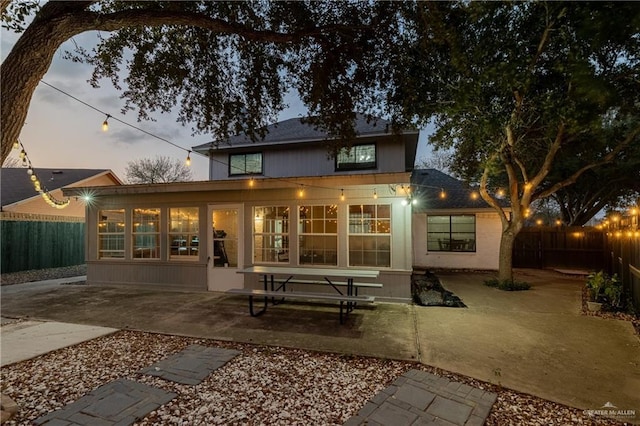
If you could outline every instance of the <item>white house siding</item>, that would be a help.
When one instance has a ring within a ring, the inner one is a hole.
[[[463,212],[466,214],[476,214],[476,252],[451,252],[427,251],[427,214],[421,213],[413,215],[412,223],[413,231],[413,247],[414,267],[423,268],[497,270],[498,266],[501,231],[501,223],[497,212]],[[461,214],[460,210],[444,212],[438,211],[431,214],[438,215]]]

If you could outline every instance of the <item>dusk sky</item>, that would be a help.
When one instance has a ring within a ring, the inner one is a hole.
[[[129,161],[161,155],[185,161],[187,152],[111,119],[108,132],[102,132],[101,125],[106,116],[41,83],[36,89],[31,102],[27,119],[19,137],[32,163],[35,168],[85,168],[110,169],[124,181],[125,169]],[[91,77],[92,67],[63,59],[64,51],[73,51],[75,43],[90,50],[94,45],[97,39],[95,31],[79,35],[64,43],[57,53],[50,68],[42,80],[113,116],[186,149],[213,140],[207,134],[191,136],[191,128],[176,122],[176,114],[157,114],[153,117],[158,121],[137,121],[136,111],[120,114],[124,102],[109,81],[101,81],[102,88],[93,89],[87,81]],[[307,111],[296,96],[287,96],[289,107],[278,116],[279,120],[302,116]],[[207,161],[205,157],[192,153],[191,157],[194,180],[208,180]],[[3,61],[20,35],[1,29],[1,55]],[[417,164],[426,154],[426,137],[422,131],[417,158]],[[18,152],[12,151],[11,156],[17,156]]]

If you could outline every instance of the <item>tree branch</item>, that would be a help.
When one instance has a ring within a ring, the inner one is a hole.
[[[508,219],[503,209],[497,202],[489,193],[487,189],[488,178],[490,173],[489,170],[490,168],[488,164],[484,168],[483,173],[481,178],[479,191],[482,198],[486,202],[493,208],[497,211],[503,224],[503,228],[506,228],[506,224],[508,223]]]
[[[269,42],[284,44],[310,37],[318,37],[331,32],[339,32],[347,34],[351,34],[359,30],[369,29],[369,26],[355,26],[337,25],[313,26],[289,33],[280,32],[269,30],[256,30],[243,24],[213,18],[197,13],[174,10],[129,9],[106,14],[97,12],[85,11],[69,16],[70,24],[82,28],[81,32],[90,30],[109,31],[114,31],[127,27],[145,27],[166,25],[198,27],[222,34],[235,34],[252,41]]]
[[[585,172],[596,167],[613,162],[617,154],[625,148],[630,145],[632,141],[640,135],[640,126],[638,126],[621,142],[611,151],[604,156],[602,160],[597,162],[586,165],[578,170],[570,176],[538,194],[536,198],[544,198],[554,193],[560,189],[575,183],[578,178]]]

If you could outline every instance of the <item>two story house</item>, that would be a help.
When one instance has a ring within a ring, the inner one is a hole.
[[[87,205],[87,279],[90,284],[129,284],[169,287],[177,289],[223,291],[232,288],[258,286],[237,270],[254,265],[277,265],[322,268],[352,267],[378,269],[383,288],[368,290],[380,300],[405,301],[410,299],[412,266],[411,209],[407,204],[411,194],[410,185],[418,138],[417,129],[394,134],[385,120],[369,121],[358,115],[355,125],[357,137],[353,145],[334,156],[328,154],[326,133],[296,118],[270,125],[263,141],[252,142],[243,135],[194,147],[193,151],[210,157],[209,181],[93,188],[82,190],[93,194]],[[64,195],[75,196],[78,190],[67,188]]]

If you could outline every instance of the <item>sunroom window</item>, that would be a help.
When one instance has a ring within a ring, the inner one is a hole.
[[[132,254],[133,258],[144,259],[158,259],[160,256],[160,208],[134,208],[132,214],[132,225],[133,229],[132,236],[133,245],[132,250]]]
[[[288,206],[269,206],[267,207],[254,207],[254,214],[253,239],[253,255],[255,263],[289,263],[289,222],[290,210]]]
[[[180,260],[197,260],[199,253],[199,208],[195,207],[178,207],[169,209],[169,221],[168,244],[170,252],[169,259]]]
[[[119,258],[124,258],[125,224],[125,209],[111,209],[109,210],[100,210],[98,224],[98,256],[100,259]]]
[[[349,205],[349,266],[391,267],[391,206],[387,204],[381,205]]]
[[[338,252],[337,251],[337,234],[338,230],[337,219],[337,205],[333,204],[331,205],[308,205],[300,206],[299,211],[299,263],[302,265],[337,265]]]

